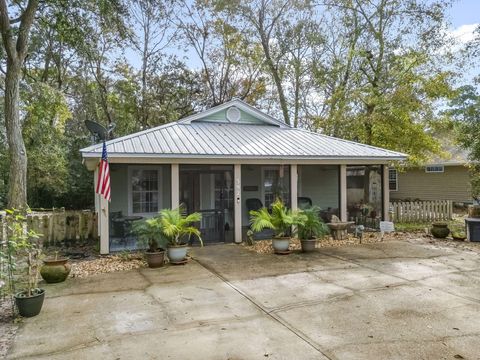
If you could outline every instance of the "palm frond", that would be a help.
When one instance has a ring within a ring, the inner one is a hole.
[[[203,246],[199,229],[191,225],[191,224],[201,220],[201,213],[193,213],[187,216],[185,212],[185,208],[182,204],[178,209],[164,209],[160,211],[160,219],[162,233],[169,238],[169,243],[173,245],[177,245],[181,238],[186,235],[189,236],[195,235]]]
[[[275,229],[275,227],[273,223],[272,222],[272,218],[267,209],[266,208],[262,208],[257,211],[254,210],[250,211],[250,223],[251,229],[255,232],[259,232],[267,228],[271,229]]]
[[[189,223],[197,222],[201,221],[202,217],[203,216],[199,213],[198,212],[190,214],[184,218],[185,221]]]

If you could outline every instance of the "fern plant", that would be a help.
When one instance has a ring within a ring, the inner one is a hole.
[[[288,236],[291,232],[292,226],[302,224],[306,219],[305,215],[298,211],[292,211],[285,206],[281,199],[278,198],[272,205],[271,214],[265,207],[258,210],[250,210],[250,224],[252,231],[259,232],[265,229],[272,229],[275,233],[276,238]]]
[[[329,229],[327,225],[323,221],[320,217],[320,208],[317,206],[313,206],[309,208],[301,211],[304,216],[304,221],[298,225],[298,232],[299,238],[303,240],[317,238],[321,238],[329,233]]]
[[[167,240],[162,231],[158,216],[148,219],[142,221],[134,222],[133,226],[133,230],[137,237],[138,242],[140,243],[142,248],[147,249],[148,252],[155,252],[159,249],[165,248]]]

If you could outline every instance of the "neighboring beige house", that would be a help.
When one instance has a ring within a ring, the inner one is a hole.
[[[394,169],[389,169],[389,178],[390,200],[451,200],[455,203],[472,203],[472,200],[469,173],[467,165],[467,154],[458,149],[450,149],[451,158],[447,160],[437,159],[433,162],[421,167],[416,168],[412,168],[402,172]]]

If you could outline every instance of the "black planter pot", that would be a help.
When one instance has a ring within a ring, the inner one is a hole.
[[[45,289],[39,289],[35,295],[29,297],[25,295],[25,291],[20,292],[15,295],[15,302],[21,316],[26,317],[31,317],[35,316],[39,314],[43,305],[45,294]]]
[[[449,235],[450,231],[447,223],[433,223],[432,226],[431,230],[431,234],[436,238],[445,238]]]

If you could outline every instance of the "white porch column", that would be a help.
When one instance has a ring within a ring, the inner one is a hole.
[[[98,214],[100,210],[100,200],[99,196],[96,192],[96,190],[98,182],[98,166],[96,166],[94,172],[94,194],[95,212]],[[97,220],[98,222],[98,229],[100,229],[100,225],[99,220],[100,222],[100,218],[99,216]]]
[[[171,164],[171,208],[174,209],[178,208],[180,204],[179,183],[179,164]]]
[[[347,214],[347,178],[346,165],[340,165],[340,212],[341,210],[340,217],[341,221],[348,221]]]
[[[102,196],[95,193],[95,204],[98,217],[98,231],[100,239],[100,254],[104,255],[109,253],[109,202]],[[94,190],[95,192],[98,180],[98,166],[96,166],[94,174]]]
[[[234,225],[235,229],[234,234],[234,241],[237,243],[241,243],[243,239],[242,238],[242,209],[241,188],[242,190],[241,183],[241,164],[234,164],[234,196],[235,200],[234,205]]]
[[[290,165],[290,173],[291,193],[291,209],[293,210],[297,210],[298,208],[298,173],[297,164],[294,164]]]
[[[96,193],[96,189],[98,181],[98,165],[94,171],[94,186],[95,206],[95,210],[97,214],[99,241],[100,239],[100,254],[104,255],[109,253],[109,202],[102,196]]]
[[[389,190],[389,170],[387,165],[383,165],[383,175],[382,177],[383,181],[382,185],[383,197],[383,220],[385,221],[389,221],[389,205],[390,201]]]
[[[109,254],[109,201],[102,196],[100,196],[100,211],[98,215],[100,219],[100,225],[101,223],[100,232],[100,254]]]

